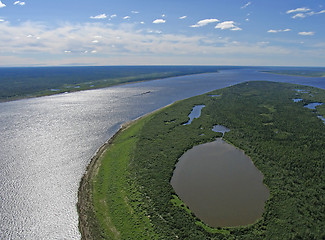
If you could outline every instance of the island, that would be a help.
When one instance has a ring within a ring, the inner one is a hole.
[[[325,120],[325,90],[312,87],[293,84],[257,81],[243,83],[180,101],[126,124],[108,141],[98,151],[92,160],[80,184],[78,196],[79,228],[83,239],[261,239],[325,239],[325,233]],[[176,165],[182,155],[194,147],[221,139],[227,143],[243,151],[263,175],[263,183],[269,191],[262,215],[252,223],[246,225],[230,226],[210,226],[192,212],[172,187],[171,182]],[[194,118],[189,125],[189,115],[195,106],[202,106],[200,115]],[[222,126],[229,130],[221,132],[211,130],[216,126]],[[312,103],[316,103],[313,108],[307,107]]]

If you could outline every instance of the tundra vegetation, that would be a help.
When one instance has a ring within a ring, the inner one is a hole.
[[[314,110],[303,107],[310,102],[325,102],[325,90],[305,86],[289,84],[257,81],[243,83],[177,102],[140,119],[124,128],[111,140],[103,154],[90,166],[81,183],[78,206],[80,217],[80,229],[84,239],[245,239],[325,239],[325,124],[316,116],[325,113],[325,103]],[[217,123],[232,129],[224,135],[224,140],[243,150],[251,158],[255,165],[264,175],[264,182],[270,191],[270,198],[266,202],[264,215],[253,224],[247,226],[214,228],[208,226],[198,219],[177,196],[170,183],[174,168],[180,156],[195,145],[213,141],[222,135],[211,130]],[[202,110],[201,116],[188,125],[182,125],[188,121],[188,116],[194,106],[203,104],[207,106]],[[300,102],[293,102],[294,98],[302,98]]]

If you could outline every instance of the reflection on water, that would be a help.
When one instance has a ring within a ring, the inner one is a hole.
[[[196,146],[185,153],[179,160],[176,166],[171,182],[174,189],[179,196],[196,216],[210,226],[214,227],[221,226],[234,226],[251,224],[261,217],[264,210],[264,204],[269,196],[269,191],[263,183],[263,175],[254,165],[250,159],[241,151],[220,139],[216,141]]]

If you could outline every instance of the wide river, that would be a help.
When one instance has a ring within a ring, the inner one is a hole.
[[[101,145],[117,131],[121,124],[178,100],[182,99],[249,80],[265,80],[303,84],[321,88],[325,88],[325,78],[308,78],[268,74],[259,72],[253,69],[243,69],[239,70],[227,70],[216,73],[178,77],[112,87],[104,89],[94,90],[0,103],[0,239],[70,239],[80,239],[80,234],[78,230],[78,216],[76,207],[79,182],[92,156]]]

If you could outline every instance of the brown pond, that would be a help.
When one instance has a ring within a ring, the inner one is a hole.
[[[263,183],[263,175],[254,165],[249,157],[244,154],[244,152],[227,143],[221,139],[217,139],[216,141],[196,146],[185,153],[179,160],[176,166],[171,182],[174,189],[177,194],[196,216],[208,225],[212,227],[237,226],[251,224],[261,217],[264,210],[264,205],[269,196],[269,192],[267,188]]]

